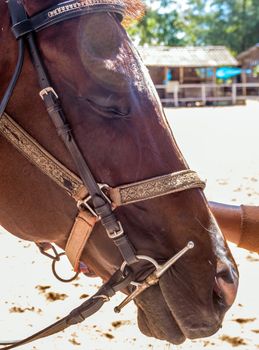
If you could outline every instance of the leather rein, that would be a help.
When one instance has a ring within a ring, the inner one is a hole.
[[[197,174],[189,169],[113,188],[106,184],[98,184],[93,175],[76,143],[57,94],[51,84],[39,53],[35,38],[35,33],[54,24],[77,17],[98,12],[110,12],[118,15],[121,20],[125,13],[125,3],[120,0],[99,0],[77,1],[72,0],[60,3],[29,18],[23,5],[16,0],[8,0],[8,8],[12,23],[12,30],[19,47],[18,61],[13,76],[0,105],[0,133],[27,158],[43,172],[75,199],[79,211],[69,237],[66,248],[66,253],[75,270],[79,271],[80,259],[84,247],[97,221],[101,222],[109,237],[120,251],[123,261],[121,268],[100,288],[98,292],[64,318],[41,331],[21,341],[3,342],[2,345],[11,344],[0,349],[8,350],[63,330],[73,324],[81,322],[94,313],[117,292],[133,286],[133,293],[115,310],[118,311],[146,289],[158,282],[160,277],[183,255],[195,245],[191,241],[183,249],[161,266],[151,257],[137,255],[135,250],[123,228],[122,224],[116,217],[115,209],[120,206],[194,188],[204,189],[205,185],[199,178]],[[75,163],[79,176],[75,175],[45,150],[4,111],[11,97],[23,67],[25,43],[28,45],[32,61],[38,76],[40,90],[39,94],[56,129]],[[135,282],[131,266],[142,260],[149,261],[154,267],[154,272],[147,277],[142,283]]]

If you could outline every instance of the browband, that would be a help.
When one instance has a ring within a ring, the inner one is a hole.
[[[63,21],[92,13],[112,12],[118,15],[120,20],[122,20],[125,13],[125,4],[120,0],[90,0],[80,1],[71,0],[59,3],[29,18],[23,6],[17,2],[8,2],[9,9],[11,6],[13,10],[9,13],[15,13],[15,18],[12,18],[13,25],[12,30],[16,39],[18,39],[32,32],[37,32],[45,28]]]

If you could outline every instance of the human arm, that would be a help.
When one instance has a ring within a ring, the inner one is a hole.
[[[234,243],[239,247],[259,253],[259,206],[244,206],[246,205],[237,206],[222,204],[223,203],[210,202],[209,204],[212,211],[226,239]]]

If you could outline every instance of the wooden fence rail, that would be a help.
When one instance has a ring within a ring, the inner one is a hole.
[[[240,101],[244,101],[248,98],[259,99],[259,83],[249,83],[219,84],[221,85],[213,84],[179,84],[176,82],[170,82],[173,84],[163,85],[156,85],[156,88],[160,97],[162,104],[167,105],[172,105],[176,107],[183,105],[192,104],[201,105],[216,104],[224,102],[235,105]]]

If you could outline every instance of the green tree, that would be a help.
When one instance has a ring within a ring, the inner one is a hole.
[[[139,23],[129,29],[129,31],[133,38],[141,44],[146,44],[156,45],[160,44],[172,46],[175,45],[224,45],[231,49],[234,53],[238,53],[259,42],[259,0],[187,0],[187,9],[184,11],[179,11],[181,0],[149,0],[146,15]]]
[[[179,15],[175,9],[170,10],[170,5],[174,4],[176,1],[168,0],[164,0],[160,1],[150,1],[147,7],[146,14],[144,18],[140,21],[134,25],[129,28],[128,31],[132,38],[140,44],[159,45],[159,44],[169,46],[179,45],[183,44],[182,39],[178,36],[181,30],[181,23],[179,19]],[[153,9],[150,5],[159,4],[160,10]]]
[[[187,43],[195,45],[199,44],[206,45],[225,45],[230,48],[233,52],[237,53],[242,51],[255,44],[259,41],[259,5],[258,0],[189,0],[188,3],[189,7],[182,19],[183,29]]]

